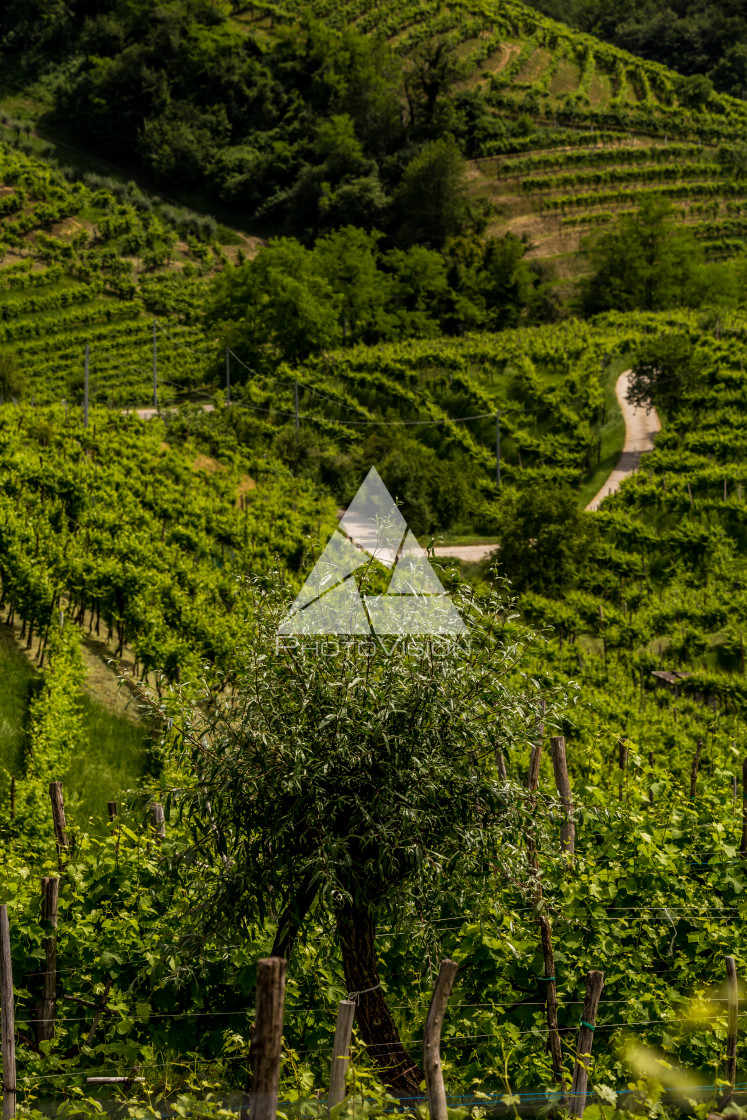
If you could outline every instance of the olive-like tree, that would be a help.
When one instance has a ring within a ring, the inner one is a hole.
[[[496,593],[480,601],[465,586],[454,589],[452,599],[466,625],[459,638],[277,638],[278,624],[287,610],[288,594],[280,579],[264,577],[247,584],[249,637],[244,666],[215,691],[206,680],[199,699],[181,690],[168,717],[165,744],[189,778],[189,790],[179,800],[193,842],[191,872],[201,877],[201,901],[191,938],[226,930],[233,937],[238,924],[266,924],[273,954],[288,955],[309,913],[336,930],[348,990],[359,993],[357,1022],[383,1081],[397,1094],[416,1095],[423,1075],[402,1042],[380,986],[376,946],[377,923],[382,919],[401,928],[440,907],[449,891],[473,879],[476,907],[496,874],[529,883],[525,850],[527,802],[520,786],[502,776],[514,746],[532,741],[539,719],[547,720],[560,699],[521,669],[527,646],[539,640],[518,621],[513,601]]]

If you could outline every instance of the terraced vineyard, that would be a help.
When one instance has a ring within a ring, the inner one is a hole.
[[[155,208],[153,201],[133,186],[114,192],[106,186],[73,181],[40,160],[6,145],[0,145],[0,354],[13,357],[26,395],[38,401],[81,400],[86,345],[90,353],[90,401],[119,407],[145,405],[153,401],[154,321],[160,404],[193,395],[204,386],[210,359],[209,345],[197,323],[202,309],[204,277],[226,258],[224,251],[199,226],[198,216],[184,217],[171,207]]]

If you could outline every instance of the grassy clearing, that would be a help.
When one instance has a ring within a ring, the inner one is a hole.
[[[69,803],[79,824],[92,819],[90,830],[95,833],[103,831],[108,818],[107,801],[118,799],[122,792],[138,786],[144,770],[147,747],[147,728],[119,715],[87,694],[82,698],[83,720],[87,744],[82,755],[76,759],[63,779]]]

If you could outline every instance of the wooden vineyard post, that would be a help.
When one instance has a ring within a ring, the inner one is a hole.
[[[58,911],[59,881],[58,877],[44,877],[41,881],[41,921],[51,926],[51,930],[42,942],[45,955],[45,965],[43,979],[43,994],[40,1003],[36,1035],[38,1041],[50,1040],[54,1038],[56,998],[56,935]]]
[[[352,1031],[356,1005],[354,1001],[344,1000],[339,1003],[331,1067],[329,1098],[329,1108],[331,1109],[343,1101],[346,1091],[346,1079]]]
[[[58,858],[61,867],[63,854],[68,852],[69,843],[66,828],[62,783],[58,781],[50,783],[49,792],[52,806],[53,822],[57,846]]]
[[[566,814],[566,821],[561,830],[561,847],[572,857],[575,851],[575,827],[573,821],[573,804],[565,751],[565,741],[563,736],[557,736],[550,739],[553,764],[556,786]]]
[[[747,859],[747,758],[743,760],[742,783],[742,834],[740,848],[740,856]]]
[[[628,759],[628,748],[626,738],[621,738],[619,742],[619,767],[620,771],[619,790],[618,800],[622,803],[623,797]]]
[[[159,844],[165,839],[166,831],[164,809],[162,803],[152,803],[150,807],[150,822],[155,840]]]
[[[654,756],[652,751],[648,751],[648,756],[649,766],[652,772],[654,767]],[[649,789],[649,801],[652,805],[654,801],[654,795],[652,789]]]
[[[693,761],[691,772],[690,791],[691,798],[695,798],[698,771],[701,757],[703,742],[699,739],[697,743],[695,755]]]
[[[599,971],[591,971],[587,974],[585,996],[577,1043],[577,1055],[571,1091],[569,1115],[581,1118],[585,1108],[594,1032],[597,1012],[605,975]]]
[[[445,1012],[458,966],[454,960],[445,959],[441,963],[426,1020],[423,1043],[423,1067],[425,1075],[429,1114],[430,1120],[447,1120],[447,1109],[440,1053],[441,1031]]]
[[[117,816],[117,801],[108,801],[107,805],[110,821],[112,824]]]
[[[3,1120],[11,1120],[16,1114],[16,1077],[15,1044],[14,1003],[12,966],[7,908],[3,903],[0,907],[0,1003],[2,1059],[3,1099]]]
[[[557,983],[555,973],[554,956],[550,923],[545,915],[540,915],[539,921],[545,970],[546,997],[548,1032],[548,1043],[552,1059],[554,1075],[565,1089],[557,1013]]]
[[[736,1083],[736,1062],[738,1015],[738,993],[736,967],[734,957],[727,954],[725,958],[727,989],[728,1009],[727,1042],[725,1077],[729,1081],[732,1093]]]
[[[10,812],[11,820],[15,819],[16,782],[15,775],[11,777],[10,800]]]
[[[251,1080],[250,1120],[276,1120],[280,1058],[283,1022],[284,988],[286,960],[280,956],[261,959],[257,962],[257,984],[255,1020],[250,1052]]]

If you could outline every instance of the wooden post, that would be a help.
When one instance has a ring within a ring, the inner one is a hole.
[[[557,985],[550,923],[545,915],[540,915],[538,920],[540,925],[541,939],[545,969],[546,1000],[548,1031],[548,1044],[552,1058],[553,1070],[554,1075],[565,1090],[565,1081],[562,1065],[561,1046],[558,1028],[557,1007]]]
[[[423,1068],[425,1073],[426,1087],[430,1120],[447,1120],[447,1109],[440,1053],[441,1031],[445,1012],[458,966],[454,960],[445,959],[441,963],[428,1012],[424,1031],[423,1050]]]
[[[329,1105],[330,1109],[342,1102],[346,1093],[346,1078],[349,1056],[351,1038],[356,1006],[354,1001],[344,1000],[339,1003],[331,1067],[329,1098]]]
[[[693,761],[691,772],[690,793],[691,798],[695,798],[698,770],[700,762],[703,743],[699,738],[697,743],[695,755]]]
[[[66,825],[62,787],[62,783],[58,781],[50,783],[49,791],[52,807],[53,822],[57,846],[58,858],[61,863],[63,852],[67,853],[69,842],[66,830]]]
[[[160,844],[165,837],[166,833],[164,809],[162,803],[152,803],[150,807],[150,821],[156,843]]]
[[[108,801],[107,803],[108,811],[110,819],[110,823],[114,822],[114,821],[117,816],[117,801]]]
[[[569,1116],[582,1117],[585,1107],[594,1031],[599,1002],[603,985],[604,975],[600,970],[587,972],[585,996],[577,1042],[577,1057],[575,1066],[570,1101]]]
[[[620,770],[619,793],[618,801],[622,802],[625,779],[625,775],[628,759],[628,748],[626,738],[621,738],[619,742],[619,766]]]
[[[540,765],[542,753],[542,744],[540,739],[532,749],[530,760],[527,787],[530,792],[535,792],[538,786]]]
[[[16,787],[16,781],[15,776],[11,776],[10,801],[10,813],[11,819],[15,819],[15,809]]]
[[[654,766],[654,756],[652,751],[648,751],[648,757],[649,765],[652,771]],[[653,791],[649,788],[649,802],[653,805],[654,799]]]
[[[7,908],[3,903],[0,907],[0,1002],[2,1058],[3,1098],[3,1120],[11,1120],[16,1114],[16,1078],[14,1004],[12,966]]]
[[[727,1044],[725,1075],[733,1092],[736,1082],[736,1059],[738,1012],[738,993],[736,967],[734,957],[727,954],[725,958],[727,985],[728,1011]]]
[[[36,1025],[36,1035],[38,1041],[52,1040],[54,1036],[56,995],[56,935],[58,911],[59,877],[44,877],[41,881],[41,919],[43,923],[49,923],[53,932],[43,938],[42,944],[45,952],[45,963],[42,998],[39,1004],[39,1021]]]
[[[742,834],[740,848],[740,854],[741,858],[747,858],[747,758],[743,760],[742,781]]]
[[[575,851],[575,827],[573,821],[573,804],[565,751],[565,741],[563,736],[555,736],[550,739],[552,757],[556,786],[562,803],[566,813],[566,821],[561,830],[561,844],[563,848],[572,857]]]
[[[283,1021],[284,987],[286,960],[281,957],[259,959],[257,966],[257,985],[255,1023],[251,1041],[250,1060],[252,1080],[251,1087],[250,1120],[275,1120],[277,1108],[279,1071]]]

